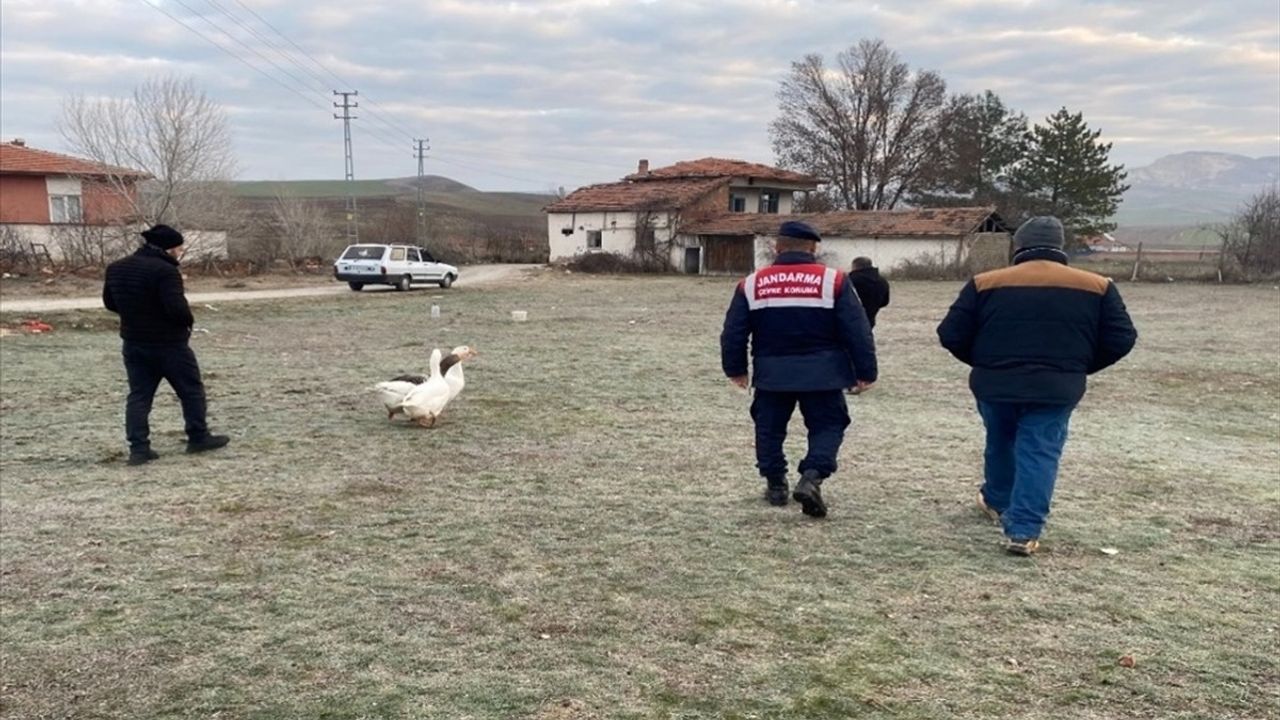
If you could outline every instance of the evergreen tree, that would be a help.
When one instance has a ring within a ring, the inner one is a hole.
[[[1009,109],[996,94],[989,90],[981,95],[962,95],[951,98],[945,116],[943,133],[938,156],[930,165],[923,191],[912,196],[911,203],[923,207],[993,205],[1003,214],[1009,211],[1008,171],[1026,155],[1028,128],[1026,116]]]
[[[1108,164],[1112,144],[1098,142],[1102,131],[1090,130],[1080,113],[1072,114],[1064,107],[1028,133],[1026,156],[1011,170],[1011,187],[1028,214],[1057,216],[1075,239],[1110,231],[1117,226],[1109,220],[1115,214],[1122,196],[1129,186],[1123,183],[1127,175],[1123,165]]]

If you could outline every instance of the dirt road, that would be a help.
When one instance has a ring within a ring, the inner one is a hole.
[[[352,292],[345,283],[337,283],[330,280],[326,284],[309,287],[266,290],[230,290],[214,292],[188,293],[187,297],[190,304],[305,297],[348,293]],[[35,313],[102,308],[101,296],[72,298],[38,298],[15,300],[0,300],[0,313]],[[462,267],[455,286],[468,287],[494,283],[515,278],[523,271],[538,266],[515,264],[493,264]],[[371,287],[362,292],[395,292],[390,287]]]

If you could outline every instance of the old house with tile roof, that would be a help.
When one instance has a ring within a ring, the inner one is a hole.
[[[82,158],[30,147],[21,139],[0,143],[0,253],[14,258],[29,257],[40,262],[68,262],[78,264],[98,264],[111,260],[136,246],[142,221],[137,212],[141,187],[151,176],[143,171],[103,164]],[[226,256],[226,233],[219,231],[194,231],[183,227],[189,257],[207,255]]]
[[[746,273],[771,261],[776,232],[783,219],[804,220],[825,237],[821,249],[825,263],[846,269],[854,257],[866,256],[888,271],[909,261],[927,261],[945,265],[965,262],[983,267],[1001,265],[1007,260],[1009,229],[993,208],[984,207],[792,214],[794,195],[816,190],[822,179],[774,167],[737,160],[705,158],[651,170],[643,159],[637,171],[618,182],[583,187],[546,208],[551,261],[568,259],[585,253],[606,252],[629,255],[648,248],[670,258],[670,266],[687,273]]]
[[[684,223],[721,214],[776,216],[791,213],[794,194],[814,190],[822,180],[803,174],[750,162],[717,158],[704,158],[650,170],[647,161],[641,159],[637,171],[616,182],[583,187],[546,207],[551,261],[565,260],[588,252],[610,252],[625,255],[646,251],[669,255],[671,264],[688,272],[705,272],[708,255],[703,244],[695,238],[689,245],[680,229]]]
[[[982,269],[1004,265],[1008,260],[1010,229],[993,207],[960,207],[955,208],[890,210],[886,211],[849,211],[797,214],[787,218],[808,223],[824,238],[819,248],[822,261],[833,267],[848,269],[855,257],[869,257],[881,269],[891,271],[907,262],[929,262],[939,266],[966,265]],[[697,219],[683,226],[681,231],[704,242],[713,241],[735,245],[733,272],[746,272],[771,262],[779,223],[773,219],[756,216],[721,215]]]

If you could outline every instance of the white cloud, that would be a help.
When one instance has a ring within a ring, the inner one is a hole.
[[[864,37],[881,37],[914,67],[939,70],[954,92],[995,91],[1035,121],[1063,106],[1080,111],[1116,145],[1112,156],[1132,164],[1188,149],[1232,149],[1251,154],[1276,153],[1280,120],[1280,28],[1273,0],[1240,0],[1228,6],[1173,0],[1158,4],[1131,0],[938,0],[910,5],[834,0],[658,0],[642,3],[601,0],[362,0],[243,0],[361,94],[361,117],[355,124],[359,176],[403,176],[412,171],[409,137],[429,137],[442,162],[436,168],[473,185],[541,190],[552,184],[606,180],[630,172],[640,156],[659,164],[713,153],[769,162],[767,125],[776,112],[775,90],[791,62],[812,51],[828,58]],[[72,93],[121,94],[150,74],[176,72],[190,75],[228,107],[248,177],[336,177],[341,171],[341,132],[328,107],[339,81],[290,50],[319,80],[207,6],[187,3],[221,27],[219,31],[168,0],[153,0],[289,86],[295,84],[256,55],[263,52],[301,78],[316,109],[136,0],[0,1],[0,97],[5,133],[47,142],[61,96]],[[219,3],[283,47],[290,47],[232,1]]]

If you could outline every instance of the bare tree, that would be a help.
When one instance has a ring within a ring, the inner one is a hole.
[[[1256,274],[1269,275],[1280,271],[1280,190],[1274,185],[1254,196],[1243,205],[1232,219],[1217,231],[1223,242],[1223,256],[1230,255],[1247,275]]]
[[[79,94],[65,100],[57,127],[74,152],[107,166],[145,171],[152,176],[136,195],[130,186],[134,178],[124,174],[107,175],[106,181],[112,190],[131,205],[132,215],[149,223],[162,222],[178,225],[214,228],[223,225],[233,199],[226,184],[237,172],[228,123],[222,108],[195,85],[192,79],[165,77],[147,80],[126,97],[90,98]]]
[[[282,191],[275,195],[271,208],[277,231],[277,254],[288,262],[291,268],[295,268],[298,260],[322,255],[332,250],[336,234],[322,206],[314,201],[290,195]]]
[[[937,152],[945,119],[946,85],[935,71],[912,71],[882,40],[865,40],[837,55],[838,70],[828,70],[821,56],[812,54],[795,63],[779,89],[779,116],[769,125],[773,148],[780,163],[827,179],[840,206],[852,209],[892,209],[905,195],[918,189],[925,161]]]

